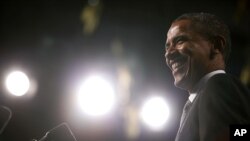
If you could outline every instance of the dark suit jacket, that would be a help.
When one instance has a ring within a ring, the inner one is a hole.
[[[176,141],[229,141],[229,124],[250,124],[250,94],[247,88],[242,85],[239,81],[230,75],[226,74],[216,74],[209,79],[202,87],[198,92],[196,97],[192,104],[191,108],[187,115],[187,117],[184,121],[178,132],[176,137]]]

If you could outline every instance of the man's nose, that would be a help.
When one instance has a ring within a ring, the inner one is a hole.
[[[173,46],[169,46],[167,50],[166,48],[165,57],[165,58],[169,60],[173,58],[177,52],[177,51]]]

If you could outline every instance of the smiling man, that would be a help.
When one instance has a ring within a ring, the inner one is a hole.
[[[189,93],[189,97],[187,103],[185,104],[181,119],[180,126],[176,137],[176,141],[225,141],[229,140],[229,125],[234,124],[250,124],[250,95],[248,90],[235,78],[225,72],[225,68],[231,48],[230,32],[227,26],[219,19],[215,16],[207,13],[189,13],[181,16],[174,20],[167,34],[166,49],[165,55],[167,64],[171,70],[175,80],[174,84],[179,88],[187,90]]]

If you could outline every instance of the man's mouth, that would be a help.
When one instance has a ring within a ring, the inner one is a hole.
[[[185,63],[181,62],[176,62],[171,65],[173,66],[171,66],[173,71],[175,71],[184,66]]]
[[[183,68],[185,66],[187,62],[187,58],[186,57],[182,57],[180,58],[179,58],[175,60],[171,61],[170,65],[172,70],[173,74],[177,72]]]

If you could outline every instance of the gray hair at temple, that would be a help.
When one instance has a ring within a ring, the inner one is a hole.
[[[225,64],[227,64],[229,59],[229,57],[231,50],[231,43],[230,32],[228,26],[220,19],[214,15],[207,13],[187,13],[185,14],[184,14],[175,19],[173,22],[181,20],[190,20],[192,24],[194,26],[198,33],[206,39],[213,43],[217,40],[219,36],[222,36],[225,40],[225,46],[223,50],[221,50],[222,53],[224,58]]]

